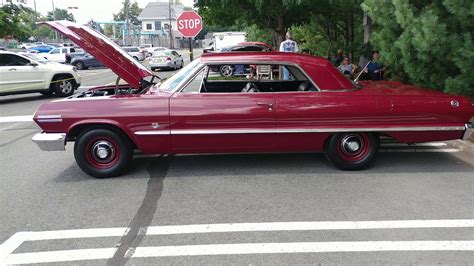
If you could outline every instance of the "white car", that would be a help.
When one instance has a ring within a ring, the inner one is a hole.
[[[35,60],[24,55],[12,52],[0,51],[0,95],[5,95],[29,93],[38,92],[44,95],[50,95],[54,93],[58,96],[62,97],[71,96],[80,85],[81,80],[75,68],[71,66],[55,63],[46,63],[41,60]]]
[[[146,52],[138,47],[122,47],[122,49],[130,55],[136,60],[138,61],[142,61],[146,59]]]
[[[29,49],[35,46],[40,45],[45,45],[45,43],[43,42],[37,42],[33,43],[22,43],[19,48],[24,49]]]
[[[154,52],[152,56],[149,61],[151,71],[155,71],[157,69],[162,69],[164,68],[169,69],[173,69],[175,70],[179,68],[182,68],[184,64],[184,60],[180,54],[173,50],[166,50],[160,51],[161,50]]]
[[[66,63],[66,55],[69,54],[77,52],[75,51],[77,50],[73,47],[59,47],[51,50],[50,52],[46,53],[39,53],[38,55],[43,57],[50,61],[62,63]]]

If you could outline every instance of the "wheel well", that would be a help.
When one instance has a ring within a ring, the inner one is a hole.
[[[78,136],[83,133],[94,129],[106,129],[112,131],[121,135],[127,138],[132,144],[134,149],[138,147],[137,146],[127,133],[126,133],[119,127],[114,125],[108,124],[82,124],[76,126],[69,130],[68,134],[67,135],[67,141],[75,141]]]
[[[52,82],[57,81],[63,79],[68,79],[70,78],[72,83],[73,83],[75,87],[77,85],[74,76],[68,73],[63,73],[59,74],[56,74],[52,77],[50,85],[50,89],[53,89],[54,83]]]

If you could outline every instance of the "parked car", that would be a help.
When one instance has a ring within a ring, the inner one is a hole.
[[[65,56],[66,63],[70,64],[73,58],[77,56],[84,56],[86,53],[83,49],[75,47],[75,51],[70,53],[67,53]]]
[[[28,49],[28,50],[32,50],[37,52],[40,53],[47,53],[54,49],[55,48],[54,46],[46,45],[36,45],[38,46],[34,46]]]
[[[39,55],[51,61],[62,63],[66,63],[66,55],[68,54],[75,53],[76,51],[74,47],[58,47],[53,49],[47,53],[40,53]]]
[[[261,52],[262,51],[274,51],[274,50],[272,46],[266,43],[262,42],[242,42],[237,45],[248,46],[258,46],[262,48]]]
[[[324,151],[328,159],[337,167],[344,170],[359,170],[369,167],[377,156],[380,136],[387,136],[405,143],[412,143],[471,138],[474,129],[469,120],[474,116],[474,107],[469,98],[421,88],[396,82],[380,81],[353,83],[333,67],[329,61],[323,58],[293,53],[220,53],[203,55],[166,80],[160,82],[153,73],[125,53],[121,48],[88,27],[69,22],[42,22],[53,27],[81,46],[126,81],[128,85],[105,86],[94,88],[65,100],[43,103],[32,118],[43,130],[32,138],[42,150],[65,150],[66,142],[74,142],[74,156],[79,167],[93,177],[109,177],[123,174],[132,162],[133,150],[137,149],[146,154],[287,152],[313,152]],[[281,73],[267,73],[265,78],[248,80],[244,79],[235,80],[224,77],[209,75],[212,67],[223,63],[253,65],[265,67],[278,66],[291,72],[292,79],[283,81]]]
[[[19,48],[24,49],[29,49],[33,47],[41,45],[45,45],[45,43],[43,42],[37,42],[35,43],[23,43],[19,45]]]
[[[184,60],[180,54],[173,50],[165,50],[161,51],[155,51],[149,61],[150,68],[153,72],[157,69],[173,69],[175,70],[179,68],[182,68],[184,64]]]
[[[80,56],[76,56],[72,59],[71,64],[71,65],[75,66],[77,70],[83,70],[87,69],[91,67],[104,67],[104,65],[93,56],[91,54],[87,53],[83,54],[85,55]]]
[[[138,47],[122,47],[122,49],[132,56],[135,60],[140,61],[141,61],[145,60],[146,56],[146,55],[145,51],[142,50]]]
[[[145,51],[147,57],[151,56],[153,53],[153,48],[154,50],[153,44],[141,44],[140,47],[141,50]]]
[[[41,60],[34,60],[27,56],[12,52],[0,51],[0,95],[6,95],[27,93],[38,92],[45,95],[49,95],[54,93],[58,96],[63,97],[69,96],[73,94],[74,90],[80,86],[81,79],[73,67],[60,64],[52,64],[46,63]]]

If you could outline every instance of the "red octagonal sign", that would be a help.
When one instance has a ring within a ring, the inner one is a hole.
[[[178,31],[185,37],[196,37],[202,29],[202,20],[201,16],[194,11],[185,11],[179,15],[177,19],[177,23]]]

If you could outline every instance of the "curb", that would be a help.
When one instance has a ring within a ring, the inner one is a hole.
[[[461,151],[457,153],[452,153],[452,156],[453,155],[459,159],[469,164],[474,166],[474,145],[471,141],[461,140],[454,140],[450,141],[446,141],[447,144],[453,148],[458,149]]]

